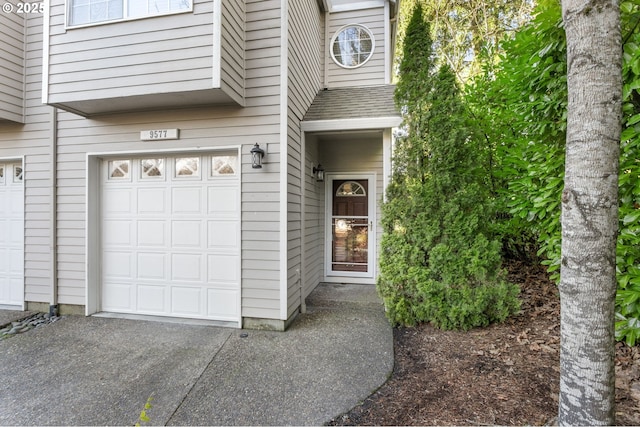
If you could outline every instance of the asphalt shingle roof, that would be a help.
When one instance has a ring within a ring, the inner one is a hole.
[[[304,117],[303,121],[330,120],[387,117],[400,117],[400,112],[396,109],[393,97],[395,88],[394,84],[377,86],[338,88],[321,90],[316,96]]]

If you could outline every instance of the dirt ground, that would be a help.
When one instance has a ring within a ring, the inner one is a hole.
[[[329,425],[535,425],[554,424],[557,412],[559,380],[559,300],[556,286],[548,278],[543,268],[511,260],[506,266],[511,281],[521,286],[522,309],[520,314],[501,324],[465,332],[442,331],[425,324],[414,328],[399,328],[394,330],[395,366],[392,376],[381,388],[360,405],[332,421]],[[618,343],[616,359],[616,417],[618,425],[640,425],[640,347],[630,348]]]

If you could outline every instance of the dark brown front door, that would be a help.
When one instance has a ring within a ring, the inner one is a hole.
[[[332,191],[333,200],[332,207],[332,249],[331,272],[355,272],[368,273],[369,263],[369,234],[370,226],[368,209],[369,205],[368,179],[362,180],[334,180]]]

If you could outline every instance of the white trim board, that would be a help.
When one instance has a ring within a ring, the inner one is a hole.
[[[393,116],[391,117],[363,118],[355,119],[315,120],[317,121],[303,121],[301,124],[302,131],[307,132],[332,131],[366,130],[373,129],[384,129],[398,127],[402,122],[402,118],[398,116]]]
[[[279,267],[279,279],[280,283],[279,296],[279,308],[280,320],[287,321],[288,317],[288,150],[288,68],[289,64],[288,49],[288,0],[281,0],[280,11],[280,44],[280,105],[279,142],[280,146],[279,167],[280,171],[279,178],[280,202],[279,200],[280,216],[279,220],[280,224],[279,249],[280,254]]]

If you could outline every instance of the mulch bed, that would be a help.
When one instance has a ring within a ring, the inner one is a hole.
[[[329,425],[539,425],[554,423],[557,412],[559,385],[559,318],[560,304],[556,285],[550,281],[543,267],[518,261],[507,261],[506,266],[509,273],[509,280],[521,286],[522,312],[509,319],[505,323],[467,332],[443,331],[424,324],[413,328],[398,328],[394,329],[395,367],[391,377],[383,386],[360,405],[333,420]],[[640,425],[640,349],[618,344],[616,360],[616,382],[617,424]]]

